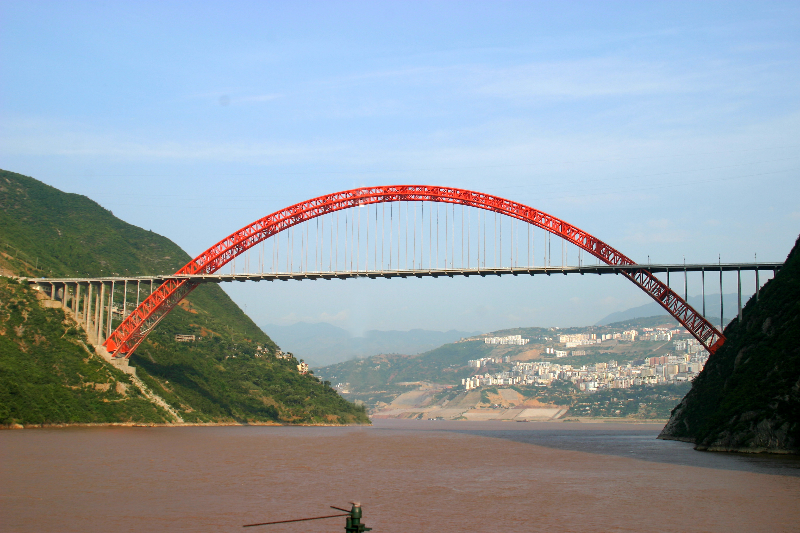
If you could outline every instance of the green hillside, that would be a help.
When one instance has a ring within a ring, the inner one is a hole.
[[[726,342],[708,361],[687,395],[675,409],[660,438],[682,440],[696,443],[697,450],[800,453],[800,312],[800,238],[782,268],[761,290],[759,299],[751,298],[744,309],[742,321],[734,320],[725,330]]]
[[[342,399],[335,391],[312,375],[299,375],[295,359],[276,359],[278,348],[216,284],[206,284],[199,287],[165,318],[131,358],[131,363],[144,383],[161,396],[188,422],[231,422],[364,423],[368,421],[364,410]],[[8,275],[37,276],[80,276],[143,275],[173,272],[191,259],[179,246],[164,237],[126,223],[87,197],[65,193],[29,177],[0,170],[0,269]],[[176,343],[175,333],[195,334],[199,340],[194,343]]]

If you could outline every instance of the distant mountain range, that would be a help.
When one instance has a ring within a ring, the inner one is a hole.
[[[654,301],[644,305],[609,314],[595,324],[599,326],[646,317],[664,315],[668,315],[667,311]],[[726,324],[738,314],[738,298],[737,294],[723,294],[724,316]],[[715,294],[706,294],[706,316],[710,321],[712,316],[717,318],[714,320],[719,321],[719,293]],[[688,303],[698,311],[702,313],[702,295],[689,297]],[[748,295],[743,295],[743,306],[750,297],[749,293]],[[718,326],[717,322],[711,322],[713,323]]]
[[[452,330],[444,332],[415,329],[408,331],[367,331],[363,337],[355,337],[345,330],[327,323],[310,323],[301,322],[288,326],[266,324],[260,327],[285,351],[291,352],[298,359],[303,359],[313,367],[319,367],[334,364],[356,358],[380,354],[393,354],[416,355],[455,341],[465,337],[470,337],[482,333]]]

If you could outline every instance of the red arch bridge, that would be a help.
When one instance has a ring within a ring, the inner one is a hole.
[[[783,263],[641,265],[585,231],[537,209],[496,196],[457,188],[417,185],[362,187],[323,196],[287,207],[251,223],[218,242],[171,275],[131,277],[29,279],[72,312],[95,344],[102,344],[115,357],[129,357],[164,316],[200,283],[231,281],[415,277],[611,273],[625,276],[662,306],[712,354],[723,344],[722,272],[737,271],[741,317],[741,270],[755,271],[757,296],[760,270],[776,272]],[[720,329],[715,328],[705,317],[705,272],[720,272]],[[701,314],[687,303],[687,272],[702,273],[703,307]],[[683,298],[670,287],[670,273],[683,272]],[[552,236],[558,239],[554,261]],[[219,273],[226,264],[231,273]],[[142,284],[147,294],[142,301]],[[120,323],[113,328],[115,315]],[[135,285],[136,299],[130,294]]]

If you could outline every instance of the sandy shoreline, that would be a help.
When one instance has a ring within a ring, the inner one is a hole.
[[[301,427],[305,426],[314,427],[334,427],[367,426],[366,424],[284,424],[272,422],[257,422],[249,423],[227,422],[193,423],[145,423],[119,422],[117,423],[70,423],[48,424],[28,424],[22,425],[18,424],[6,425],[0,426],[0,430],[41,429],[70,428],[77,428],[81,427],[92,428],[115,427],[141,427],[145,428],[154,427],[172,427],[176,428],[185,427],[229,427],[233,426],[246,427],[250,426],[295,427]]]
[[[498,425],[504,429],[529,429],[552,425],[559,427],[573,425],[583,427],[587,425],[603,425],[644,426],[649,429],[656,426],[662,427],[668,420],[655,420],[604,418],[573,418],[560,420],[540,421],[527,421],[523,422],[491,420],[479,421],[462,420],[442,421],[391,419],[373,419],[371,424],[287,424],[272,422],[263,422],[241,423],[237,422],[153,423],[122,422],[104,423],[67,423],[45,424],[20,424],[0,425],[0,430],[75,428],[132,427],[166,427],[170,428],[191,427],[246,427],[250,426],[287,427],[394,427],[405,426],[417,428],[430,425],[430,429],[435,429],[436,425],[452,428],[452,424],[465,428],[474,426],[487,428]]]

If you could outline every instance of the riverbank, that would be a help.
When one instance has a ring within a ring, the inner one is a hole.
[[[0,425],[0,430],[43,429],[70,428],[96,428],[129,427],[175,428],[186,427],[259,427],[261,426],[268,427],[357,427],[362,426],[367,427],[371,424],[284,424],[273,422],[257,422],[247,423],[229,422],[207,423],[151,423],[123,422],[121,423],[73,423],[43,424],[30,424],[22,425],[18,424],[4,425]]]
[[[134,427],[246,427],[250,426],[283,427],[369,427],[379,420],[383,424],[395,422],[409,422],[414,423],[423,422],[442,423],[446,422],[458,424],[462,427],[475,425],[488,427],[499,423],[503,428],[519,425],[520,429],[540,426],[546,424],[566,425],[571,424],[610,424],[628,426],[657,427],[661,429],[667,420],[655,420],[608,418],[573,418],[543,421],[481,420],[426,420],[382,419],[376,418],[369,424],[284,424],[273,422],[263,422],[241,423],[237,422],[181,423],[145,423],[131,422],[97,423],[22,424],[0,425],[1,430],[72,428]]]

